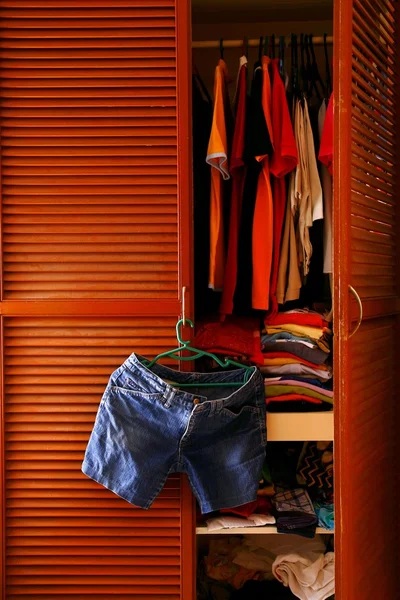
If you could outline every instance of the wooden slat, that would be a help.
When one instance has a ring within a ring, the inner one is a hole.
[[[353,114],[352,125],[353,129],[352,180],[352,192],[351,218],[353,239],[359,249],[368,254],[368,260],[361,265],[354,267],[352,282],[364,297],[391,297],[395,292],[396,265],[394,241],[397,234],[394,207],[396,203],[396,190],[395,165],[394,124],[397,118],[396,110],[397,92],[395,85],[396,66],[394,48],[390,45],[390,52],[384,45],[390,43],[394,30],[391,16],[388,22],[387,17],[378,18],[382,11],[378,2],[368,0],[369,14],[364,4],[354,0],[355,28],[353,34],[353,65],[352,74]],[[380,256],[389,254],[394,258],[384,264],[379,272]],[[360,246],[361,240],[368,244],[377,240],[372,246]],[[357,26],[361,18],[364,23],[364,30]],[[374,51],[376,47],[378,57],[376,63]],[[393,250],[385,249],[384,246],[392,246]],[[384,24],[379,30],[378,22]],[[387,172],[385,162],[389,163]],[[376,258],[371,257],[376,251]],[[369,28],[368,36],[365,27]],[[380,155],[378,160],[375,154]],[[372,14],[376,17],[374,22]]]
[[[337,535],[339,524],[335,521],[336,596],[342,599],[370,600],[371,589],[379,588],[379,595],[388,598],[398,593],[398,556],[385,557],[385,548],[397,545],[398,532],[391,522],[390,514],[396,511],[397,481],[392,475],[398,456],[397,361],[396,352],[398,332],[397,323],[399,307],[398,289],[398,184],[398,141],[400,132],[398,111],[399,71],[397,50],[399,29],[398,3],[393,0],[336,0],[335,5],[335,42],[334,83],[336,104],[335,121],[338,142],[335,148],[334,223],[334,253],[335,275],[339,284],[334,293],[336,310],[334,359],[335,381],[335,467],[336,475],[335,502],[341,533]],[[375,502],[386,505],[372,531],[364,527]],[[348,287],[352,285],[361,299],[364,313],[360,329],[351,336],[361,311]],[[359,560],[359,548],[369,546],[372,550],[362,565]],[[377,486],[373,495],[369,495],[371,477]]]
[[[374,53],[374,59],[383,71],[389,70],[392,74],[392,71],[394,60],[392,56],[386,52],[386,48],[374,45],[374,38],[369,37],[369,30],[363,27],[362,19],[358,18],[355,14],[352,25],[355,34],[352,41],[354,46],[355,45],[360,48],[365,56],[372,52]]]
[[[49,2],[11,1],[1,6],[2,42],[0,50],[1,97],[3,222],[7,226],[3,233],[4,272],[19,265],[17,278],[4,276],[4,300],[73,299],[172,299],[177,295],[178,251],[176,81],[175,41],[175,2],[148,0],[139,7],[131,3]],[[68,230],[67,213],[77,226]],[[92,223],[102,215],[104,226]],[[88,263],[97,263],[95,270],[86,269]],[[112,277],[114,264],[119,276]],[[17,221],[20,228],[7,227]],[[100,252],[107,256],[98,263]]]
[[[182,240],[182,227],[188,232],[191,215],[182,216],[178,201],[178,191],[189,205],[189,186],[181,178],[181,152],[189,157],[189,136],[179,127],[177,64],[176,46],[180,31],[188,31],[176,0],[96,0],[1,0],[0,71],[2,285],[1,322],[4,330],[1,371],[4,379],[4,415],[0,413],[4,435],[5,490],[0,501],[4,514],[5,570],[0,597],[9,600],[74,600],[94,597],[143,600],[190,600],[184,580],[191,578],[191,532],[183,534],[183,513],[190,520],[192,507],[183,511],[182,477],[173,474],[149,511],[138,510],[81,473],[82,458],[109,375],[133,350],[150,357],[176,345],[175,324],[181,311],[180,286],[188,268],[178,251],[189,255],[188,239]],[[182,573],[184,536],[187,541],[186,570]]]
[[[366,109],[362,111],[353,111],[352,125],[354,129],[367,139],[373,139],[375,144],[384,149],[389,155],[391,157],[394,151],[393,144],[394,146],[394,140],[391,133],[387,132],[387,130],[379,126],[379,125],[375,119],[370,119],[368,114],[370,109],[367,106]],[[354,86],[354,95],[356,98],[363,98],[366,103],[369,94],[363,92],[360,87]],[[371,138],[375,133],[378,137],[378,139]],[[365,140],[360,144],[365,146]],[[378,113],[376,117],[380,117]],[[353,103],[356,104],[356,99]]]
[[[6,320],[4,341],[6,349],[4,369],[5,377],[6,492],[7,544],[7,587],[10,597],[19,597],[22,588],[33,597],[70,593],[82,597],[89,597],[100,583],[106,591],[115,582],[113,597],[117,598],[129,590],[134,597],[138,588],[153,600],[161,590],[168,596],[170,589],[177,593],[180,583],[180,553],[179,548],[180,512],[180,479],[176,476],[171,478],[149,512],[136,509],[83,475],[80,466],[101,396],[110,373],[120,365],[133,348],[150,356],[174,344],[174,318],[53,318],[11,317]],[[158,545],[157,536],[164,536],[164,542]],[[54,546],[56,537],[64,543]],[[102,538],[106,551],[96,538]]]

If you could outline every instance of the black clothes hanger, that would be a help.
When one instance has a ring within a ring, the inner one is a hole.
[[[220,38],[220,56],[221,60],[224,60],[224,53],[223,38]]]
[[[291,87],[292,93],[294,97],[298,98],[300,94],[299,83],[298,55],[298,48],[297,35],[291,33]]]
[[[264,46],[264,39],[262,35],[259,40],[258,64],[261,64],[263,52]]]
[[[275,57],[275,36],[273,33],[272,36],[270,38],[270,49],[269,54],[270,58],[274,59]]]
[[[328,100],[332,92],[332,83],[330,67],[329,60],[327,44],[327,35],[328,34],[324,33],[324,48],[325,60],[326,76],[326,80],[325,95]]]
[[[248,43],[248,39],[246,35],[243,39],[242,50],[242,55],[248,57],[248,47],[249,49]]]
[[[282,79],[284,80],[285,75],[284,74],[284,65],[285,45],[285,38],[284,36],[280,36],[279,47],[279,71]]]
[[[312,60],[311,67],[312,73],[312,77],[313,85],[317,95],[318,99],[325,95],[326,92],[324,83],[321,77],[316,59],[314,47],[312,39],[314,37],[310,33],[309,40],[309,46],[311,54]],[[318,84],[321,87],[321,93],[318,88]]]
[[[300,65],[299,74],[300,78],[299,85],[299,89],[301,93],[308,94],[308,80],[305,62],[305,53],[304,38],[304,34],[300,34]]]
[[[265,36],[264,49],[264,54],[265,56],[269,56],[269,43],[270,41],[269,36]]]
[[[305,67],[307,76],[307,94],[310,98],[312,96],[314,85],[312,68],[310,52],[309,43],[309,35],[306,34],[304,37],[304,45],[306,57],[306,63]]]

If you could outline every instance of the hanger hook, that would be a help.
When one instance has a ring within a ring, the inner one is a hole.
[[[262,36],[260,36],[259,41],[259,61],[260,63],[262,59],[263,47],[264,37]]]
[[[279,41],[279,69],[282,79],[284,79],[284,67],[285,47],[286,49],[285,40],[285,36],[280,36]]]
[[[183,286],[182,289],[182,316],[183,326],[187,325],[186,324],[186,286]]]
[[[270,57],[273,59],[275,59],[275,34],[272,34],[270,38]]]
[[[224,58],[224,51],[223,38],[220,38],[220,56],[223,61]]]
[[[243,40],[242,49],[242,55],[246,56],[247,58],[248,54],[248,40],[247,36],[244,36]]]
[[[267,56],[268,56],[269,50],[269,36],[265,36],[264,51],[264,55]]]
[[[186,345],[190,344],[190,340],[185,341],[182,339],[181,332],[181,328],[184,324],[184,323],[183,319],[181,319],[177,322],[176,327],[176,337],[179,344],[183,346],[188,346]],[[192,328],[194,328],[194,324],[190,319],[186,318],[186,325],[188,325]]]

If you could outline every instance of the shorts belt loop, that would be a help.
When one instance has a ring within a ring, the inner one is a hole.
[[[175,395],[176,391],[176,390],[171,387],[167,387],[164,394],[164,406],[168,409],[171,405]]]
[[[210,401],[212,402],[209,403],[210,409],[208,415],[210,417],[216,414],[217,412],[217,402]]]

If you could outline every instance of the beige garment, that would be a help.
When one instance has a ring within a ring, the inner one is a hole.
[[[300,145],[303,114],[300,100],[295,100],[293,111],[293,129],[298,155],[298,162],[295,170],[292,172],[290,177],[289,194],[291,204],[291,208],[294,215],[297,215],[299,210],[299,202],[301,198],[302,181],[303,171],[301,164],[301,149]]]
[[[296,231],[296,235],[298,248],[298,260],[303,269],[304,277],[308,274],[310,260],[312,253],[312,248],[309,235],[309,229],[312,225],[312,210],[310,200],[310,182],[308,164],[307,139],[305,112],[307,110],[306,101],[299,103],[299,113],[298,124],[296,130],[296,140],[299,156],[299,175],[296,181],[295,195],[297,200],[298,212],[298,222]]]
[[[301,600],[325,600],[335,593],[335,579],[334,556],[333,552],[319,554],[313,553],[292,553],[278,556],[275,560],[272,567],[273,573],[278,580],[282,582],[285,587],[289,587],[294,595]]]
[[[291,192],[291,202],[292,210],[298,213],[298,220],[296,230],[296,234],[299,264],[301,265],[304,277],[308,274],[312,251],[309,230],[315,220],[323,218],[323,205],[322,190],[318,170],[312,130],[308,111],[307,100],[297,101],[295,116],[295,135],[298,152],[299,160],[294,179],[294,186]]]
[[[284,227],[281,245],[281,249],[278,272],[277,289],[276,294],[278,303],[282,304],[287,301],[295,300],[299,299],[302,283],[299,268],[295,227],[295,221],[297,221],[297,197],[295,192],[297,184],[299,186],[298,178],[302,175],[297,167],[290,175]],[[294,127],[296,143],[296,126],[298,126],[301,115],[301,107],[299,101],[295,101],[294,112]]]
[[[288,195],[281,249],[278,273],[277,289],[276,294],[278,303],[282,304],[288,301],[295,300],[300,297],[300,291],[302,284],[299,268],[296,239],[294,217],[291,208],[291,197]],[[291,174],[289,188],[294,181]]]
[[[310,194],[310,199],[312,211],[312,221],[314,222],[324,218],[323,201],[322,187],[318,170],[317,157],[314,143],[314,139],[307,105],[305,102],[304,107],[304,116],[306,145],[306,149],[308,160],[308,170]]]

